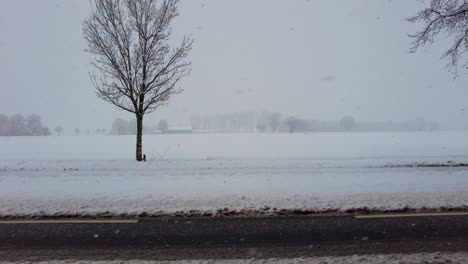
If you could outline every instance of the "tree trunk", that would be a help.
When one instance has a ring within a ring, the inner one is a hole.
[[[136,159],[137,161],[141,161],[143,160],[142,153],[142,139],[143,121],[143,115],[136,114],[137,128],[136,147]]]

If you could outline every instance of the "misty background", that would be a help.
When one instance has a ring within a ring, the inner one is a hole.
[[[401,122],[418,118],[434,120],[443,125],[455,127],[468,127],[466,111],[468,104],[468,78],[463,73],[456,79],[444,69],[445,62],[440,57],[448,43],[442,41],[415,54],[409,54],[410,40],[406,34],[415,32],[419,27],[404,20],[421,9],[424,4],[418,1],[332,0],[317,1],[297,0],[293,1],[243,0],[182,0],[179,5],[181,14],[174,22],[174,42],[186,34],[196,39],[189,57],[192,62],[192,74],[181,82],[184,92],[171,98],[168,105],[145,117],[145,125],[154,126],[163,118],[175,125],[190,125],[191,117],[225,113],[256,111],[270,111],[309,120],[338,120],[347,114],[359,121],[390,121]],[[43,123],[53,128],[59,125],[72,134],[74,128],[86,129],[109,128],[115,118],[132,119],[133,115],[116,109],[96,96],[88,74],[93,69],[84,50],[87,46],[82,34],[82,23],[90,12],[90,2],[81,0],[1,0],[0,5],[0,113],[11,115],[16,113],[41,115]]]

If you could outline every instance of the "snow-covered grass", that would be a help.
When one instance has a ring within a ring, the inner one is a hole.
[[[301,134],[235,134],[153,135],[144,137],[144,152],[149,156],[148,163],[133,162],[135,139],[131,136],[33,137],[0,138],[0,216],[63,215],[90,214],[167,214],[193,211],[214,212],[226,208],[230,211],[252,211],[265,210],[270,213],[286,210],[322,211],[355,209],[364,207],[379,210],[391,210],[450,207],[468,208],[468,167],[405,167],[406,164],[421,163],[431,164],[438,163],[450,165],[468,161],[468,132],[436,132],[432,133],[323,133]]]

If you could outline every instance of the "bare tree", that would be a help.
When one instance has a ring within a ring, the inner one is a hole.
[[[128,128],[129,122],[121,118],[118,118],[113,121],[112,126],[111,134],[117,135],[121,135],[128,134]]]
[[[198,116],[192,116],[190,120],[192,131],[195,132],[199,131],[201,128],[201,126],[202,122],[200,117]]]
[[[171,24],[174,18],[178,16],[177,0],[93,0],[93,9],[91,14],[83,24],[83,33],[89,47],[87,51],[95,56],[92,63],[101,75],[91,74],[91,79],[95,87],[98,97],[112,104],[118,108],[135,114],[137,122],[136,153],[136,160],[142,161],[142,139],[143,117],[146,113],[152,112],[162,105],[173,95],[183,91],[178,85],[180,80],[190,72],[190,63],[186,59],[194,41],[185,36],[179,45],[171,50],[169,43],[172,31]]]
[[[21,114],[13,114],[9,119],[9,131],[10,129],[9,135],[16,136],[24,136],[28,135],[27,127],[25,119],[23,115]]]
[[[138,126],[137,119],[133,118],[128,121],[127,133],[130,135],[137,135],[138,131],[137,130]],[[142,128],[143,130],[143,127]]]
[[[79,128],[75,128],[75,130],[74,131],[76,136],[79,136],[80,132],[80,129]]]
[[[280,126],[281,120],[281,114],[279,113],[272,113],[268,115],[268,119],[267,121],[271,129],[272,133],[275,133],[279,126]]]
[[[283,121],[283,123],[284,125],[291,134],[299,130],[305,130],[306,126],[305,121],[292,116],[287,118]]]
[[[37,136],[41,135],[42,129],[43,128],[42,121],[40,116],[36,114],[31,114],[33,115],[29,115],[26,119],[26,123],[27,129],[28,134],[33,136]]]
[[[259,114],[258,112],[256,123],[256,128],[258,132],[263,133],[265,132],[268,127],[269,123],[269,119],[271,115],[270,113],[266,112],[260,112]]]
[[[264,132],[267,128],[267,124],[264,122],[261,121],[257,123],[256,128],[260,133],[264,133]]]
[[[427,123],[427,127],[429,131],[434,131],[438,130],[440,125],[439,124],[437,121],[430,121]]]
[[[63,127],[61,126],[56,126],[58,127],[54,127],[56,128],[54,129],[58,136],[60,136],[61,135],[63,131]]]
[[[342,129],[344,129],[346,131],[350,131],[356,127],[356,123],[355,119],[351,116],[344,116],[344,117],[340,119],[339,123]]]
[[[166,120],[160,120],[157,126],[158,130],[160,130],[163,134],[167,132],[169,126],[168,125],[168,121]]]
[[[430,5],[414,16],[407,19],[413,23],[423,23],[423,28],[414,34],[410,35],[413,40],[411,48],[411,52],[416,52],[421,47],[434,42],[437,36],[442,34],[451,39],[452,44],[443,54],[441,58],[448,59],[447,68],[457,76],[459,69],[468,67],[468,60],[460,61],[468,50],[468,2],[464,0],[430,0]]]
[[[0,114],[0,136],[7,136],[9,131],[9,120],[8,116],[4,114]]]
[[[41,135],[46,136],[50,136],[51,134],[50,129],[47,127],[43,127],[41,133]]]

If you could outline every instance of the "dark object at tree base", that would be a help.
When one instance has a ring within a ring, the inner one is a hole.
[[[142,161],[145,162],[146,162],[146,154],[143,154],[143,156]]]

